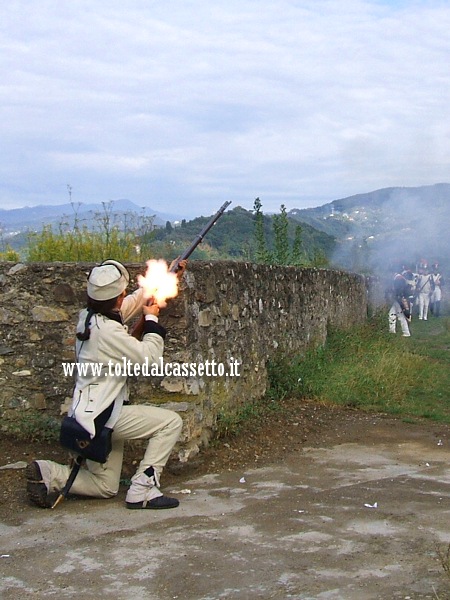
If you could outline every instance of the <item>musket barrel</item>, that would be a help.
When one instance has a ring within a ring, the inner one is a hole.
[[[231,203],[231,201],[226,201],[212,218],[208,222],[188,248],[184,251],[177,262],[171,270],[172,272],[176,272],[178,269],[178,265],[179,261],[187,259],[194,251],[197,247],[202,241],[204,237],[222,215],[226,209]]]
[[[191,255],[207,233],[222,215],[226,209],[231,203],[231,201],[226,201],[212,218],[208,222],[188,248],[186,249],[174,264],[170,270],[170,272],[175,273],[179,270],[179,263],[181,260],[185,260]],[[144,316],[141,316],[137,323],[135,325],[131,333],[135,338],[140,339],[142,334],[144,323],[145,323]]]

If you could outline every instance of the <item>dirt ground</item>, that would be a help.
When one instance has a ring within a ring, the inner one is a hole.
[[[240,435],[214,444],[189,465],[170,464],[163,476],[163,487],[181,499],[180,509],[166,511],[126,511],[123,506],[126,487],[111,501],[72,499],[51,512],[27,505],[22,470],[0,470],[0,529],[4,534],[0,562],[6,574],[0,586],[5,598],[46,598],[50,596],[97,598],[104,595],[119,600],[131,597],[148,600],[292,599],[299,600],[450,600],[450,573],[445,573],[445,552],[450,546],[450,427],[425,421],[406,422],[382,415],[324,406],[309,402],[285,403],[282,411],[271,413]],[[59,448],[36,444],[18,444],[6,439],[0,440],[0,464],[43,458],[63,459],[65,455]],[[124,467],[125,478],[132,472],[132,456],[128,454]]]
[[[335,443],[345,438],[350,433],[355,440],[364,439],[364,426],[368,417],[359,411],[327,406],[308,401],[296,402],[284,401],[281,405],[281,410],[271,411],[252,424],[249,430],[245,424],[239,434],[215,442],[187,464],[169,463],[164,473],[162,482],[163,486],[170,486],[189,477],[232,470],[260,467],[283,460],[287,454],[296,452],[306,444],[310,446]],[[23,469],[0,470],[0,521],[18,523],[30,509],[25,494],[23,475]],[[20,442],[10,437],[0,437],[0,465],[13,464],[21,461],[25,462],[45,458],[66,464],[68,454],[56,444],[29,442]],[[125,454],[123,469],[123,480],[129,478],[134,471],[133,463],[137,458],[129,448]],[[441,433],[441,428],[432,428],[438,438]],[[430,426],[424,422],[423,427]]]

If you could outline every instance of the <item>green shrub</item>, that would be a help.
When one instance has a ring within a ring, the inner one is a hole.
[[[19,415],[15,417],[14,421],[7,425],[7,433],[13,435],[16,439],[33,442],[54,442],[59,440],[60,420],[54,417],[46,415],[40,412],[30,411],[22,411]]]
[[[387,333],[387,320],[377,315],[367,323],[347,331],[331,331],[324,347],[307,353],[301,362],[299,374],[303,384],[303,394],[321,401],[368,410],[375,410],[395,414],[421,416],[450,423],[450,403],[446,392],[450,384],[449,354],[450,335],[442,319],[438,331],[433,331],[431,323],[413,322],[411,339]]]

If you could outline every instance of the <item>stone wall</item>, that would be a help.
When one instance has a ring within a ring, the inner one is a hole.
[[[266,361],[276,352],[295,355],[314,345],[325,343],[328,324],[340,329],[365,320],[367,313],[367,295],[363,278],[347,273],[318,269],[302,269],[231,262],[192,262],[181,283],[179,296],[162,311],[160,320],[168,329],[165,351],[165,363],[196,363],[223,364],[227,371],[231,362],[236,361],[240,376],[183,376],[130,378],[133,402],[150,402],[176,409],[184,417],[184,428],[178,451],[179,460],[186,460],[211,438],[219,412],[231,413],[245,403],[263,396],[267,383]],[[84,305],[86,278],[92,264],[39,263],[25,264],[0,263],[0,327],[2,338],[0,345],[0,413],[3,431],[22,415],[37,413],[58,416],[68,408],[73,380],[63,376],[61,361],[74,361],[74,328],[78,312]],[[143,269],[137,265],[128,265],[133,278]]]

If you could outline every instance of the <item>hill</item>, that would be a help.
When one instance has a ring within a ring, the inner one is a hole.
[[[289,212],[290,217],[335,237],[338,242],[334,256],[334,262],[347,268],[360,267],[382,270],[388,265],[398,262],[408,263],[414,266],[421,258],[425,258],[430,262],[438,261],[442,264],[448,264],[450,255],[450,241],[448,235],[448,226],[450,222],[450,184],[443,183],[430,186],[414,187],[396,187],[386,188],[337,200],[317,208],[294,209]],[[358,263],[354,264],[356,258]]]
[[[67,204],[55,206],[40,206],[9,210],[0,210],[0,221],[3,243],[24,254],[30,231],[41,231],[44,226],[52,225],[55,231],[70,231],[76,226],[81,229],[86,226],[90,230],[102,231],[116,226],[121,232],[130,231],[136,232],[142,243],[150,247],[151,255],[172,258],[184,251],[198,235],[210,218],[202,216],[188,221],[149,209],[142,209],[128,200],[119,200],[105,204]],[[238,207],[225,213],[209,233],[205,241],[194,253],[193,258],[202,259],[220,259],[253,260],[255,256],[254,227],[254,213]],[[334,252],[334,239],[324,232],[317,231],[306,223],[302,229],[303,250],[306,258],[313,258],[318,253],[329,257]],[[264,220],[268,249],[273,248],[273,237],[272,216],[265,216]],[[296,225],[295,221],[291,218],[289,228],[289,242],[293,243]]]
[[[255,256],[255,242],[254,238],[255,220],[253,212],[238,206],[226,212],[209,232],[205,241],[199,249],[195,251],[193,258],[230,258],[238,260],[253,260]],[[183,251],[196,237],[210,219],[202,216],[187,222],[183,220],[179,227],[168,226],[158,229],[151,234],[154,241],[152,246],[160,249],[163,256],[174,257]],[[305,222],[302,226],[302,247],[306,257],[311,259],[319,252],[330,257],[335,248],[334,238],[323,231],[318,231]],[[268,249],[273,249],[274,239],[272,223],[273,216],[264,215],[264,226]],[[289,219],[289,226],[288,235],[291,246],[295,235],[296,223],[294,219]]]
[[[318,252],[326,255],[334,266],[361,272],[385,271],[387,266],[406,264],[414,268],[420,259],[425,258],[430,264],[437,260],[446,272],[450,263],[450,241],[448,235],[448,225],[450,221],[450,184],[442,183],[430,186],[414,187],[391,187],[336,200],[316,208],[294,209],[289,212],[289,240],[292,246],[296,225],[302,224],[303,253],[310,259]],[[59,225],[63,222],[69,229],[76,221],[80,226],[98,227],[108,210],[109,224],[123,231],[147,231],[147,240],[157,254],[169,258],[182,252],[198,234],[210,218],[202,216],[188,221],[147,208],[143,209],[128,200],[118,200],[107,204],[67,204],[56,206],[42,206],[0,211],[0,224],[3,240],[19,251],[27,244],[27,231],[40,230],[44,224]],[[225,213],[196,252],[194,258],[212,259],[229,258],[240,260],[253,260],[255,256],[254,223],[254,212],[237,207]],[[268,249],[273,248],[273,216],[264,215],[264,225]],[[152,227],[143,226],[147,220],[158,227],[150,233]]]
[[[13,209],[0,209],[0,224],[3,235],[8,237],[25,233],[29,231],[38,231],[45,225],[59,225],[63,223],[65,227],[71,227],[76,220],[80,226],[86,224],[90,226],[99,218],[108,213],[114,223],[122,228],[124,222],[130,215],[143,216],[154,216],[154,224],[161,226],[168,220],[175,220],[179,217],[154,210],[148,207],[142,208],[127,199],[120,199],[106,203],[67,203],[59,205],[43,205]]]
[[[0,247],[1,252],[6,245],[23,254],[29,242],[29,233],[41,231],[44,226],[50,225],[56,230],[68,231],[76,225],[82,229],[85,225],[88,229],[95,230],[103,229],[108,222],[108,227],[116,226],[122,231],[144,229],[144,223],[148,222],[152,225],[162,227],[167,221],[178,220],[177,216],[156,211],[148,207],[141,208],[129,200],[121,199],[105,203],[68,203],[60,205],[43,205],[13,209],[0,209],[0,227],[2,247]]]

